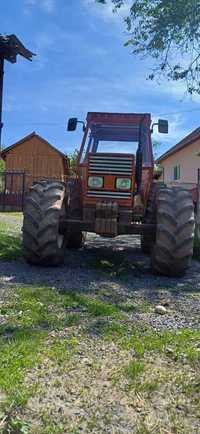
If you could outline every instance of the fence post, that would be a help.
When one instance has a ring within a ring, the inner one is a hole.
[[[197,206],[196,223],[196,234],[199,241],[200,239],[200,169],[198,169],[198,175],[197,192]]]
[[[3,211],[5,211],[6,207],[6,198],[7,182],[7,174],[5,171],[4,176],[4,189],[3,204]]]
[[[26,181],[25,183],[26,178],[26,174],[27,173],[23,172],[23,176],[22,187],[22,212],[24,209],[24,203],[25,195]]]

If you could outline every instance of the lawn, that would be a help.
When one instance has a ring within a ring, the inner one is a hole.
[[[150,325],[149,316],[155,317],[155,298],[136,297],[132,295],[131,283],[134,276],[144,282],[151,276],[147,274],[142,277],[141,264],[128,274],[128,284],[124,278],[130,265],[125,257],[122,263],[118,252],[115,256],[110,254],[104,257],[93,254],[87,266],[93,280],[95,270],[97,278],[95,290],[85,291],[84,282],[72,290],[51,285],[21,284],[17,281],[1,299],[1,287],[0,292],[0,430],[3,434],[49,434],[108,433],[121,434],[125,433],[148,434],[195,434],[199,432],[200,418],[200,330],[191,326],[168,330],[167,326],[161,330]],[[21,259],[21,232],[12,224],[5,220],[0,226],[0,255],[1,261]],[[193,306],[199,305],[199,291],[190,280],[184,290],[187,294],[188,306],[193,299]],[[158,286],[162,300],[167,303],[169,296],[168,282],[165,278]],[[175,280],[170,290],[176,303],[179,292]],[[173,301],[169,301],[169,318],[179,313],[174,310]],[[115,291],[108,283],[114,279],[122,293]],[[192,315],[198,317],[198,311],[192,310]],[[54,269],[52,276],[60,271]]]
[[[21,256],[21,237],[20,228],[22,221],[22,213],[0,213],[0,260],[14,260]]]
[[[199,394],[200,390],[199,376],[200,344],[200,331],[185,329],[175,332],[157,332],[148,327],[132,324],[128,320],[126,307],[100,301],[98,297],[82,295],[78,292],[65,294],[56,292],[50,288],[29,286],[17,288],[14,294],[2,305],[0,313],[4,320],[1,326],[0,380],[1,400],[1,427],[3,433],[55,433],[104,432],[103,427],[110,427],[110,432],[122,433],[125,426],[132,433],[198,433],[200,410]]]

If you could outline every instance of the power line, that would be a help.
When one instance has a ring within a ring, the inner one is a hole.
[[[56,126],[63,127],[64,125],[63,123],[53,122],[37,122],[30,121],[32,122],[7,122],[7,125],[18,126],[27,126],[31,125],[36,126]],[[167,112],[158,114],[157,116],[166,116],[179,114],[184,113],[200,112],[200,108],[196,108],[198,109],[182,110],[181,110],[174,112]]]
[[[164,113],[159,114],[159,116],[173,115],[183,113],[187,113],[196,112],[200,111],[200,108],[197,109],[185,110],[180,111],[180,110],[176,112],[172,112]]]

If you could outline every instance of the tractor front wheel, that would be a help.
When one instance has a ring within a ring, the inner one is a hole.
[[[23,230],[23,246],[24,256],[28,262],[41,265],[58,265],[63,262],[64,258],[65,244],[65,237],[59,231],[59,227],[60,217],[65,214],[65,208],[64,204],[65,194],[65,185],[59,182],[41,181],[36,184],[32,187],[29,195],[26,200],[24,213]]]
[[[156,233],[156,239],[152,246],[151,253],[151,258],[152,268],[154,272],[168,276],[179,276],[183,274],[189,266],[193,253],[194,227],[194,209],[191,194],[186,190],[174,187],[175,188],[163,188],[157,191],[156,200],[156,222],[157,226]]]

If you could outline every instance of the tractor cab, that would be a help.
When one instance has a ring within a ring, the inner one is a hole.
[[[88,113],[86,126],[84,128],[84,135],[79,154],[78,167],[78,172],[83,181],[83,204],[93,204],[98,200],[102,201],[114,200],[118,200],[120,204],[129,207],[133,205],[135,195],[139,193],[141,189],[142,177],[142,171],[148,169],[152,174],[153,166],[153,162],[150,127],[151,119],[149,114],[127,114],[105,113]],[[68,130],[74,130],[76,118],[69,119]]]
[[[70,118],[68,124],[68,131],[73,131],[76,129],[77,123],[82,122],[84,134],[79,154],[79,164],[86,162],[89,153],[100,153],[100,152],[112,154],[123,153],[136,154],[137,148],[141,146],[143,154],[143,162],[144,166],[152,165],[151,129],[150,131],[151,119],[149,114],[129,114],[107,113],[102,113],[90,112],[87,116],[86,126],[83,121],[78,121],[77,118]]]

